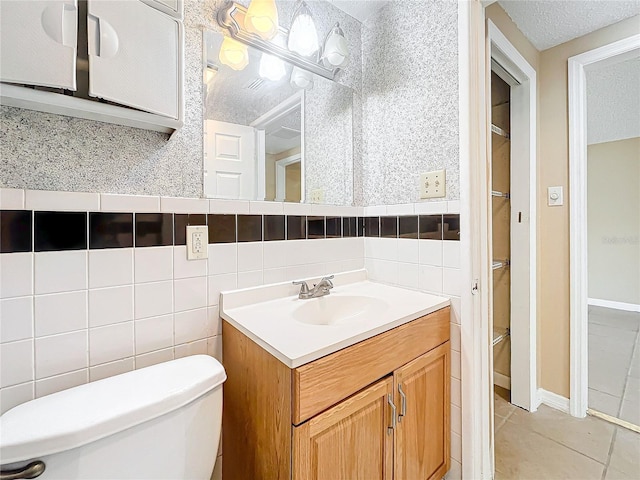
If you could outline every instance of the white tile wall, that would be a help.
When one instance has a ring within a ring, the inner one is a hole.
[[[34,271],[35,289],[35,294],[42,294],[87,289],[88,256],[86,250],[78,251],[66,251],[44,252],[35,253]]]
[[[241,243],[209,245],[209,260],[187,261],[185,246],[62,252],[0,254],[0,310],[2,314],[0,343],[0,412],[38,396],[187,355],[203,353],[221,357],[221,325],[218,308],[220,291],[264,283],[270,283],[367,267],[372,278],[383,282],[437,293],[452,292],[452,405],[460,407],[460,313],[459,242],[400,239],[345,238],[323,240]],[[426,214],[456,212],[460,204],[452,201],[361,208],[219,200],[196,201],[145,196],[98,194],[73,194],[0,189],[0,205],[4,208],[34,208],[109,211],[151,212],[170,211],[225,213],[368,215]],[[457,414],[452,416],[452,457],[459,460],[461,445]],[[460,464],[454,460],[451,470],[460,469]]]
[[[100,194],[96,193],[63,192],[58,191],[25,190],[25,209],[30,210],[59,211],[100,211]]]
[[[451,442],[451,469],[446,478],[450,479],[461,479],[461,421],[461,376],[460,297],[461,292],[460,249],[460,241],[453,241],[364,238],[365,263],[370,277],[377,281],[451,297],[451,427],[452,431]],[[446,213],[449,202],[429,202],[415,205],[415,212],[421,214]],[[399,214],[407,206],[387,206],[386,213],[391,214]],[[368,207],[365,214],[379,215],[381,210]],[[449,207],[455,209],[455,204]]]
[[[168,280],[173,279],[173,246],[137,248],[134,253],[134,278],[136,283],[141,283]]]
[[[134,304],[134,289],[133,285],[122,285],[124,286],[94,289],[89,290],[89,327],[96,327],[133,320],[134,316],[133,308]]]
[[[33,339],[0,344],[0,387],[5,387],[15,385],[33,380],[34,376],[33,367],[34,358],[33,351]]]
[[[87,290],[80,291],[43,295],[36,295],[34,299],[35,305],[35,333],[36,337],[51,335],[79,330],[87,328]]]
[[[0,189],[0,209],[17,210],[24,209],[25,202],[24,198],[25,194],[24,190],[18,189]]]
[[[6,298],[20,296],[33,295],[33,268],[34,254],[30,253],[11,253],[0,255],[0,298]]]
[[[0,300],[0,343],[4,343],[9,342],[27,339],[33,337],[33,298],[30,296],[23,297],[9,298]]]
[[[94,288],[124,285],[133,283],[134,261],[134,248],[128,249],[117,249],[91,250],[88,255],[89,261],[89,288]]]
[[[35,371],[36,379],[42,379],[50,376],[57,375],[88,367],[88,340],[87,329],[74,332],[66,333],[38,338],[35,339]]]
[[[299,250],[292,254],[292,242],[275,242],[210,245],[211,257],[207,260],[187,261],[185,246],[82,251],[4,254],[0,256],[2,279],[0,306],[2,316],[0,354],[1,366],[0,413],[30,399],[81,384],[186,355],[205,353],[221,357],[221,325],[218,308],[220,290],[310,276],[312,271],[321,274],[364,267],[364,239],[327,239],[295,242]]]

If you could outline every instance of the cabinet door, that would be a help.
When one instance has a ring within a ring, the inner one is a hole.
[[[446,342],[397,370],[394,374],[394,384],[398,408],[398,424],[396,432],[395,455],[395,480],[422,480],[442,478],[449,468],[450,456],[450,343]]]
[[[391,426],[393,414],[389,406],[389,401],[393,394],[393,382],[391,377],[378,382],[299,426],[293,428],[294,469],[293,480],[391,480],[393,475],[393,430]]]
[[[91,95],[141,110],[178,119],[181,84],[182,26],[180,22],[137,0],[121,1],[113,0],[88,0],[89,94]]]
[[[76,90],[76,63],[78,14],[76,0],[52,0],[48,1],[2,0],[0,4],[0,80],[5,82],[61,88],[72,90]]]

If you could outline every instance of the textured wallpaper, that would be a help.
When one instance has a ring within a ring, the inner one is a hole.
[[[447,169],[447,199],[459,198],[457,47],[457,6],[455,2],[406,0],[391,2],[363,25],[326,2],[312,1],[308,2],[321,36],[338,18],[346,32],[352,53],[351,63],[335,80],[354,89],[352,113],[353,137],[342,146],[353,150],[353,164],[343,170],[346,179],[350,168],[355,186],[353,194],[347,193],[339,203],[362,205],[399,203],[417,201],[418,172],[443,167]],[[197,197],[202,195],[203,109],[202,86],[202,34],[205,29],[218,30],[214,14],[225,0],[185,0],[185,126],[169,140],[167,135],[138,129],[0,106],[0,187],[73,191],[146,194]],[[324,183],[327,191],[347,188],[339,171],[328,172],[337,156],[328,151],[326,161],[319,169],[310,169],[307,186]],[[295,2],[281,1],[281,19],[290,18]]]
[[[1,106],[0,145],[0,187],[73,191],[144,194],[198,197],[202,195],[202,60],[202,27],[213,20],[212,13],[201,0],[187,0],[185,7],[185,126],[169,140],[168,135],[139,129]]]
[[[362,189],[356,197],[356,203],[368,205],[406,203],[418,201],[418,173],[445,167],[447,178],[447,199],[459,199],[457,8],[456,2],[407,0],[391,2],[363,24],[362,37],[363,59],[363,138]]]

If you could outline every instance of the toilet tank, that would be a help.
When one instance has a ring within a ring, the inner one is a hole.
[[[108,378],[36,399],[13,408],[0,417],[0,464],[3,471],[23,466],[35,460],[42,460],[47,466],[39,480],[71,479],[209,479],[216,459],[221,427],[222,401],[222,383],[227,379],[222,365],[210,356],[196,355],[156,365]]]

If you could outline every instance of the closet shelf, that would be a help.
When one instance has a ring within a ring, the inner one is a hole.
[[[492,263],[492,269],[495,270],[507,267],[510,265],[510,261],[508,260],[501,261],[497,260],[494,260]]]
[[[506,192],[502,192],[493,190],[492,189],[491,194],[494,197],[502,197],[508,200],[510,199],[510,193]]]
[[[492,345],[495,346],[510,336],[510,329],[508,328],[498,328],[494,327],[493,330],[493,341]]]
[[[510,134],[501,128],[493,124],[491,124],[491,129],[492,133],[499,135],[508,139],[510,138]]]

